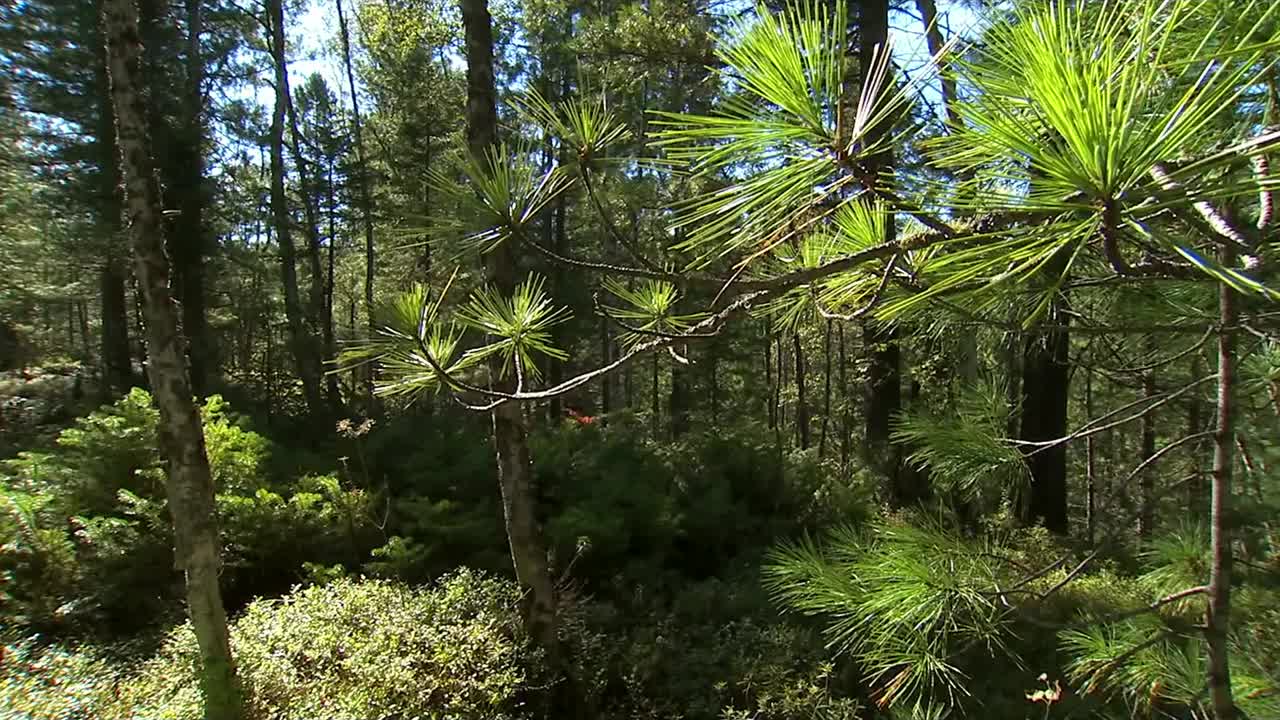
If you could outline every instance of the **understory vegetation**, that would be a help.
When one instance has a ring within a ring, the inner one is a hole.
[[[730,2],[525,0],[30,0],[0,4],[0,718],[26,720],[944,720],[1280,719],[1280,222],[1273,156],[1280,141],[1280,4],[1256,0]]]

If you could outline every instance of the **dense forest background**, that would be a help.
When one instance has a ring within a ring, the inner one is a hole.
[[[1280,8],[1261,0],[715,2],[693,0],[0,0],[0,716],[19,718],[667,718],[761,720],[887,718],[1280,718],[1280,331],[1273,147],[1280,142]]]

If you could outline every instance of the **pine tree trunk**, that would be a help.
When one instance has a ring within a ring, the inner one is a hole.
[[[669,392],[669,419],[670,435],[673,440],[678,440],[688,432],[690,424],[690,402],[689,373],[683,364],[674,360],[671,364],[671,380]],[[684,357],[688,350],[686,343],[675,347],[676,353]]]
[[[1230,529],[1233,453],[1233,400],[1236,353],[1235,326],[1237,322],[1236,295],[1229,285],[1220,282],[1216,421],[1211,492],[1211,561],[1205,634],[1208,646],[1207,686],[1215,720],[1236,720],[1231,684],[1228,641],[1232,568],[1232,554]],[[1233,252],[1224,246],[1221,261],[1224,267],[1231,267],[1234,262]]]
[[[1091,548],[1095,543],[1097,527],[1096,433],[1091,433],[1086,438],[1086,535],[1087,543]],[[1091,422],[1094,416],[1093,387],[1093,373],[1091,369],[1086,369],[1085,400],[1085,422]]]
[[[795,418],[799,445],[801,449],[808,449],[811,443],[810,415],[807,394],[807,369],[806,360],[799,332],[792,332],[792,339],[795,373],[795,381],[797,392],[797,402]]]
[[[328,227],[326,248],[327,252],[327,265],[322,298],[323,304],[321,322],[323,348],[325,357],[331,360],[337,359],[337,349],[334,325],[333,298],[335,287],[337,230],[336,232],[336,217],[338,213],[334,179],[334,162],[331,158],[327,167],[326,184]],[[325,375],[325,387],[331,410],[336,418],[343,413],[343,404],[337,373],[328,371]]]
[[[125,288],[125,273],[118,260],[109,256],[104,261],[100,274],[101,324],[101,336],[104,389],[119,391],[125,391],[134,385],[128,328],[127,307]]]
[[[1060,298],[1053,301],[1043,327],[1028,336],[1024,349],[1022,376],[1022,394],[1020,439],[1029,442],[1044,442],[1064,437],[1067,431],[1070,369],[1068,319],[1065,300]],[[1065,535],[1068,531],[1066,444],[1060,443],[1052,446],[1028,446],[1027,459],[1031,474],[1029,497],[1022,505],[1022,519],[1025,524],[1041,523],[1052,532]]]
[[[75,302],[81,343],[81,354],[83,358],[83,362],[86,366],[93,361],[92,354],[88,313],[87,304],[85,300],[81,299]]]
[[[304,145],[291,92],[286,97],[286,115],[290,137],[289,146],[299,180],[299,193],[301,197],[304,222],[304,232],[307,245],[306,260],[310,279],[306,314],[309,331],[314,339],[322,325],[325,285],[321,259],[322,247],[319,217],[319,182],[312,172],[313,162],[303,153]],[[324,352],[322,344],[318,349],[320,353]],[[323,360],[331,359],[320,355]]]
[[[601,399],[600,414],[602,418],[601,422],[607,422],[607,417],[612,410],[612,389],[613,383],[611,374],[606,374],[601,380]],[[602,365],[612,362],[612,338],[608,319],[602,317],[600,331],[600,348]]]
[[[831,391],[833,321],[829,319],[825,321],[824,336],[824,356],[823,389],[824,394],[819,446],[819,458],[825,457],[830,423],[832,390]]]
[[[324,406],[321,393],[321,366],[317,344],[306,322],[298,288],[296,251],[292,238],[292,219],[288,208],[284,174],[284,138],[286,115],[290,104],[282,0],[267,0],[268,19],[271,30],[276,92],[270,133],[271,175],[270,199],[281,266],[285,310],[292,353],[303,388],[304,398],[310,417],[317,419],[324,416]]]
[[[204,397],[209,391],[210,376],[217,364],[216,351],[207,323],[205,292],[205,261],[208,251],[208,237],[204,223],[205,192],[204,131],[204,65],[200,41],[203,25],[202,0],[185,0],[187,19],[186,102],[184,123],[174,144],[179,156],[172,165],[176,175],[173,189],[180,212],[174,220],[172,248],[176,290],[182,313],[182,330],[189,344],[189,365],[193,390],[197,397]]]
[[[655,440],[659,438],[661,418],[660,405],[659,361],[657,352],[651,355],[651,369],[650,425],[651,435]]]
[[[558,637],[557,597],[548,562],[547,546],[536,516],[536,501],[531,458],[521,402],[507,402],[492,411],[493,431],[506,528],[517,580],[524,593],[524,623],[531,637],[547,652],[549,662],[562,674],[566,668]],[[467,67],[467,136],[470,153],[482,158],[497,142],[496,94],[493,61],[493,36],[487,0],[461,0]],[[494,288],[504,296],[510,296],[516,285],[517,266],[513,246],[508,241],[491,250],[486,257],[488,277]],[[502,360],[496,356],[489,366],[495,390],[509,392],[515,389],[514,377],[500,378]]]
[[[1148,540],[1153,536],[1155,517],[1155,474],[1153,468],[1146,468],[1139,476],[1139,507],[1137,533],[1140,539]],[[1141,418],[1141,437],[1140,462],[1144,462],[1156,454],[1156,412],[1150,409]],[[1156,395],[1155,375],[1153,369],[1143,373],[1143,396],[1153,403]],[[1157,348],[1153,337],[1148,336],[1144,343],[1145,357],[1151,358],[1156,356]]]
[[[106,56],[101,56],[99,65],[95,70],[98,110],[95,140],[96,159],[100,171],[96,194],[100,229],[109,242],[99,274],[100,312],[100,347],[104,395],[109,396],[112,391],[127,391],[134,383],[128,326],[126,291],[127,272],[118,258],[116,250],[121,218],[120,177],[115,129],[115,115],[111,101]],[[100,9],[105,8],[105,0],[98,0]]]
[[[718,428],[718,423],[721,403],[720,392],[721,394],[719,371],[720,364],[719,360],[720,350],[720,344],[717,339],[713,339],[709,346],[706,360],[708,369],[709,383],[710,426],[713,430]]]
[[[1206,510],[1202,457],[1203,443],[1193,442],[1189,460],[1190,478],[1187,485],[1187,508],[1193,517],[1201,517]],[[1187,419],[1188,423],[1187,434],[1192,435],[1204,431],[1204,408],[1200,392],[1192,392],[1189,399]],[[1190,381],[1194,382],[1202,377],[1204,373],[1203,360],[1198,351],[1192,357],[1190,371]]]
[[[938,15],[935,0],[915,0],[915,5],[923,25],[927,47],[931,56],[938,56],[944,45],[942,30],[938,22]],[[947,122],[954,126],[962,121],[955,111],[955,102],[957,98],[957,88],[954,74],[947,70],[944,63],[940,77],[941,99]]]
[[[922,488],[917,487],[916,478],[901,472],[901,452],[890,443],[890,427],[893,416],[901,409],[900,354],[897,329],[870,322],[864,325],[865,346],[870,358],[866,384],[866,448],[868,459],[889,478],[890,496],[895,505],[911,503],[922,497]],[[862,0],[858,20],[858,56],[861,87],[867,83],[874,69],[874,62],[878,48],[887,48],[889,29],[889,0]],[[873,179],[893,170],[895,162],[893,149],[886,149],[865,161],[863,171]],[[885,121],[868,131],[867,143],[876,143],[891,130]],[[893,242],[896,236],[895,224],[891,216],[886,222],[884,242]]]
[[[777,398],[772,355],[773,342],[771,335],[771,326],[766,323],[764,343],[765,357],[766,389],[768,417],[768,425],[770,429],[776,429],[778,422],[778,415]]]
[[[559,254],[563,255],[568,251],[567,218],[567,208],[565,195],[561,194],[555,201],[552,215],[554,222],[552,242],[553,249]],[[549,357],[548,379],[553,386],[563,380],[564,364],[561,360]],[[563,267],[556,265],[550,271],[551,281],[550,289],[553,295],[562,292],[565,286]],[[568,328],[558,323],[552,330],[552,341],[556,347],[566,347],[570,344],[567,335]],[[549,404],[550,412],[557,423],[563,416],[563,405],[561,397],[555,397]],[[610,376],[606,374],[602,380],[602,386],[607,388]],[[606,324],[605,329],[606,341],[608,330]]]
[[[230,647],[226,618],[219,587],[220,548],[214,503],[214,488],[204,444],[203,431],[188,379],[185,353],[169,288],[169,264],[166,258],[159,187],[153,168],[145,118],[139,60],[141,51],[134,0],[108,0],[104,5],[103,22],[107,37],[112,95],[116,112],[135,269],[147,322],[148,370],[161,417],[159,442],[168,466],[167,496],[175,532],[175,565],[185,572],[189,613],[201,656],[201,684],[207,720],[234,720],[242,716],[241,698]]]
[[[361,203],[361,211],[365,242],[365,303],[370,337],[374,337],[377,329],[374,314],[376,261],[374,235],[374,207],[368,161],[363,142],[363,122],[351,56],[349,29],[343,8],[342,0],[335,0],[338,19],[345,71],[352,100],[352,128],[358,166],[358,181]],[[373,391],[375,375],[371,367],[368,372],[365,390],[371,413],[378,414],[379,404]],[[430,158],[430,136],[427,140],[427,153]]]
[[[847,472],[852,458],[852,435],[851,406],[847,367],[847,352],[844,325],[840,324],[838,328],[838,349],[839,381],[841,390],[840,451],[842,472]]]

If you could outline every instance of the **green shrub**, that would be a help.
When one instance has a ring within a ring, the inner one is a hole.
[[[544,684],[540,653],[530,648],[519,628],[516,587],[512,583],[466,570],[446,576],[429,588],[415,589],[389,581],[340,579],[328,585],[303,588],[279,600],[261,600],[251,603],[232,627],[232,644],[254,717],[281,720],[371,720],[394,717],[499,719],[519,715],[525,690]],[[185,624],[173,632],[157,658],[145,663],[137,675],[123,683],[121,691],[136,717],[159,720],[199,717],[199,698],[193,669],[198,658],[194,635]]]
[[[115,691],[119,673],[110,663],[90,653],[43,647],[28,639],[0,645],[0,717],[18,720],[70,720],[116,716],[119,711]]]
[[[754,580],[744,578],[732,583],[714,579],[688,585],[685,590],[672,598],[671,609],[635,615],[628,608],[611,618],[595,618],[594,626],[618,624],[606,637],[610,639],[608,663],[610,680],[601,700],[602,717],[619,720],[681,718],[689,720],[850,720],[866,716],[851,678],[842,665],[830,661],[819,633],[803,626],[785,621],[772,612]]]
[[[172,539],[161,460],[156,446],[159,417],[147,393],[137,388],[116,403],[99,409],[62,432],[50,453],[24,453],[0,466],[0,619],[15,625],[55,631],[95,621],[117,631],[130,631],[140,624],[163,624],[177,618],[182,582],[172,563]],[[282,592],[305,577],[304,563],[359,565],[366,549],[375,545],[366,492],[342,487],[334,475],[275,479],[266,473],[271,449],[266,439],[248,429],[216,395],[202,405],[204,427],[225,550],[224,588],[232,606],[257,594]]]

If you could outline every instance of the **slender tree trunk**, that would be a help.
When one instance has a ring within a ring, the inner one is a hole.
[[[327,212],[328,218],[327,249],[327,265],[326,276],[323,288],[322,329],[322,339],[325,357],[331,360],[338,358],[334,325],[333,298],[335,285],[336,241],[336,216],[338,211],[335,194],[334,171],[334,161],[329,159],[326,176]],[[342,413],[342,400],[337,373],[328,371],[325,375],[325,385],[331,411],[337,416]]]
[[[105,260],[100,276],[101,314],[101,336],[104,380],[103,387],[108,390],[125,391],[134,385],[134,379],[128,330],[127,305],[125,290],[125,272],[116,258],[108,256]]]
[[[567,209],[565,195],[561,194],[556,200],[552,214],[554,222],[552,246],[557,253],[563,255],[568,251],[567,220]],[[558,384],[563,379],[564,364],[561,360],[549,357],[548,378],[552,385]],[[551,268],[551,292],[556,295],[564,289],[564,271],[558,264]],[[562,323],[552,328],[553,343],[558,347],[568,347],[567,329]],[[557,423],[563,415],[563,398],[557,397],[550,400],[549,407]],[[607,394],[607,388],[611,377],[606,374],[602,380],[602,396]],[[608,329],[606,323],[604,331],[607,342]]]
[[[600,349],[603,365],[612,362],[612,340],[608,318],[602,317],[600,332]],[[601,386],[601,405],[600,414],[602,418],[601,422],[607,422],[607,417],[612,409],[612,382],[610,374],[606,374],[602,379]]]
[[[1187,485],[1187,508],[1192,517],[1202,517],[1206,509],[1206,496],[1203,475],[1203,465],[1201,454],[1204,449],[1202,442],[1197,441],[1192,444],[1189,460],[1190,479]],[[1192,392],[1189,399],[1187,419],[1188,423],[1187,434],[1192,435],[1204,431],[1204,409],[1201,394],[1197,392]],[[1203,359],[1198,352],[1192,355],[1190,371],[1191,375],[1190,381],[1195,381],[1204,375]]]
[[[799,445],[801,449],[808,449],[811,443],[810,415],[807,394],[807,369],[806,360],[799,332],[792,332],[792,339],[795,373],[795,381],[797,392],[797,404],[795,418]]]
[[[1066,313],[1065,300],[1055,299],[1052,304],[1043,328],[1028,337],[1024,348],[1020,439],[1029,442],[1043,442],[1063,437],[1067,431],[1070,369],[1068,324],[1070,316]],[[1068,531],[1066,447],[1063,442],[1052,446],[1030,446],[1026,457],[1032,474],[1028,500],[1022,504],[1022,522],[1029,524],[1042,523],[1049,531],[1065,535]]]
[[[1086,533],[1087,543],[1091,548],[1095,543],[1097,527],[1096,449],[1096,441],[1095,434],[1091,433],[1086,438]],[[1091,369],[1086,369],[1085,400],[1085,416],[1086,423],[1092,421],[1094,414],[1093,389],[1093,373]]]
[[[771,335],[771,325],[766,324],[765,340],[764,344],[765,354],[766,389],[767,399],[768,421],[769,429],[775,429],[778,424],[778,416],[777,397],[773,366],[772,350],[773,342]]]
[[[507,402],[492,411],[493,431],[506,528],[517,580],[523,591],[525,625],[531,637],[547,652],[549,661],[562,674],[567,669],[558,637],[557,597],[548,562],[547,546],[536,516],[536,500],[531,459],[521,402]],[[497,122],[492,29],[487,0],[461,0],[467,67],[467,136],[470,152],[477,157],[481,157],[497,144]],[[511,295],[516,285],[517,266],[512,243],[503,243],[489,252],[486,258],[489,280],[497,291],[505,296]],[[501,378],[502,361],[496,356],[489,366],[495,390],[510,392],[515,388],[514,377]]]
[[[108,0],[104,6],[103,22],[107,37],[112,95],[116,111],[136,276],[140,283],[147,320],[148,370],[161,416],[159,442],[168,464],[167,496],[175,532],[175,565],[185,572],[189,613],[201,656],[201,684],[207,720],[234,720],[242,716],[242,702],[230,648],[226,617],[218,583],[220,563],[213,482],[205,449],[203,431],[188,379],[185,354],[169,288],[169,264],[166,258],[159,187],[153,168],[145,118],[140,67],[141,44],[137,24],[137,10],[133,0]]]
[[[842,472],[847,472],[852,457],[852,433],[851,406],[847,367],[847,354],[844,327],[841,323],[838,327],[838,348],[839,380],[841,391],[840,447]]]
[[[1232,569],[1232,554],[1230,529],[1233,453],[1233,400],[1236,353],[1235,326],[1237,322],[1236,295],[1228,284],[1219,283],[1219,322],[1216,420],[1211,493],[1211,561],[1205,634],[1208,646],[1207,686],[1215,720],[1235,720],[1236,715],[1231,686],[1228,642]],[[1224,245],[1221,261],[1226,268],[1234,264],[1234,253]]]
[[[173,189],[180,212],[174,220],[174,236],[170,241],[174,257],[175,285],[182,312],[182,330],[189,344],[189,365],[193,389],[197,397],[204,397],[209,391],[210,376],[217,364],[216,351],[207,323],[205,292],[205,260],[208,253],[208,236],[204,225],[205,189],[204,132],[204,63],[200,40],[203,29],[203,0],[185,0],[187,20],[186,97],[184,122],[174,145],[180,156],[173,164],[176,176]]]
[[[267,0],[272,39],[272,51],[275,68],[275,99],[271,128],[271,205],[280,259],[285,309],[291,349],[303,387],[304,398],[310,415],[314,420],[324,415],[321,391],[321,365],[315,339],[307,326],[298,288],[296,250],[293,244],[290,212],[288,208],[284,176],[284,138],[286,115],[290,104],[282,0]]]
[[[1140,503],[1137,532],[1140,539],[1149,540],[1153,534],[1156,514],[1155,509],[1155,473],[1151,468],[1147,468],[1139,476],[1139,499]],[[1149,410],[1141,418],[1141,435],[1140,462],[1144,462],[1156,454],[1156,410]],[[1143,373],[1143,396],[1153,402],[1156,395],[1155,373],[1153,369]],[[1157,349],[1153,336],[1148,336],[1144,343],[1145,357],[1150,358],[1155,356]]]
[[[824,334],[824,357],[823,390],[824,394],[819,446],[819,457],[825,457],[830,423],[832,390],[831,388],[833,320],[828,319],[825,323]]]
[[[708,364],[709,386],[710,426],[713,430],[717,429],[721,402],[720,395],[719,360],[720,350],[720,344],[717,339],[713,339],[708,349],[706,360]]]
[[[86,366],[92,362],[92,354],[88,313],[87,304],[85,300],[81,299],[76,302],[76,306],[82,347],[81,352]]]
[[[944,45],[942,30],[938,23],[938,14],[935,0],[915,0],[915,5],[924,26],[926,42],[930,55],[938,56]],[[958,126],[962,121],[955,111],[955,103],[957,96],[957,89],[954,74],[947,69],[944,64],[940,76],[941,96],[945,117],[951,126]]]
[[[128,390],[134,383],[128,326],[126,291],[127,272],[117,254],[121,217],[120,176],[115,129],[115,115],[111,101],[106,56],[101,54],[99,65],[94,69],[98,93],[98,126],[95,134],[96,158],[100,170],[99,183],[96,189],[100,225],[103,233],[110,241],[99,272],[100,310],[100,347],[104,396],[109,396],[111,392]],[[105,0],[98,0],[100,8],[105,7]]]
[[[342,0],[335,0],[346,76],[352,101],[352,127],[358,167],[358,184],[361,202],[361,213],[365,238],[365,303],[370,337],[374,337],[376,330],[376,320],[374,316],[376,259],[374,236],[374,207],[368,161],[363,142],[363,122],[351,54],[349,29],[343,8]],[[370,409],[376,414],[380,407],[374,392],[374,374],[372,367],[367,374],[365,391]],[[430,153],[430,137],[427,137],[428,158]]]
[[[650,427],[652,436],[655,440],[659,437],[661,420],[660,405],[659,364],[658,353],[653,353],[651,357],[651,396],[650,400],[651,408]]]
[[[891,420],[901,407],[901,362],[897,327],[870,322],[864,325],[864,340],[870,359],[866,383],[866,448],[868,459],[888,477],[892,503],[900,505],[917,502],[927,494],[914,475],[901,472],[902,454],[890,441]],[[889,31],[889,0],[861,0],[858,21],[858,56],[861,87],[867,83],[872,74],[877,53],[886,49]],[[868,177],[875,178],[893,170],[895,163],[893,149],[887,148],[865,161],[863,169]],[[866,142],[876,143],[891,131],[886,120],[870,130]],[[886,224],[884,242],[893,242],[896,236],[895,222],[890,217]],[[846,90],[849,101],[856,97]],[[851,107],[845,113],[851,118],[853,114]]]
[[[671,439],[676,440],[682,437],[688,432],[690,424],[690,402],[689,373],[683,364],[674,360],[671,364],[671,380],[669,400],[669,422]],[[676,352],[683,358],[688,351],[686,343],[676,347]]]
[[[299,179],[299,187],[302,203],[305,236],[307,244],[306,260],[310,278],[306,315],[313,338],[322,325],[325,285],[321,259],[322,249],[319,214],[319,180],[312,173],[313,162],[303,153],[304,144],[297,117],[295,106],[289,92],[286,96],[286,114],[290,139],[289,145]],[[323,345],[319,350],[323,354]]]
[[[772,390],[773,395],[771,401],[775,411],[776,422],[773,429],[774,433],[776,457],[779,469],[783,468],[783,458],[785,450],[785,444],[784,429],[786,425],[785,414],[785,405],[782,398],[782,389],[786,386],[785,355],[782,346],[782,338],[779,334],[776,339],[771,337],[770,342],[777,341],[774,350],[775,363],[775,380]]]

